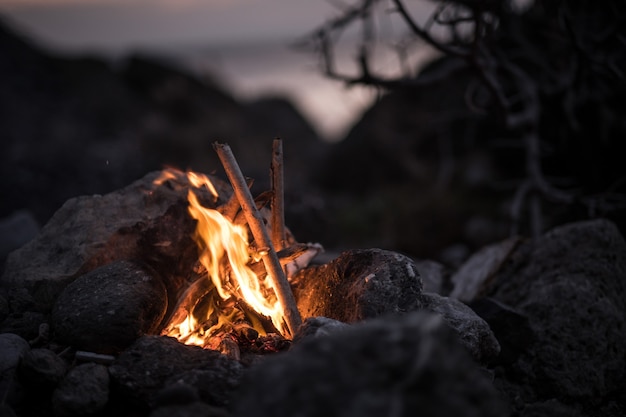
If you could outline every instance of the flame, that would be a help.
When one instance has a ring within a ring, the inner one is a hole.
[[[194,238],[200,250],[199,262],[205,267],[217,295],[208,301],[209,305],[191,309],[183,314],[175,314],[176,320],[167,325],[163,334],[175,337],[183,343],[207,347],[216,332],[225,327],[231,326],[244,315],[240,310],[224,308],[230,300],[241,300],[258,313],[270,319],[277,330],[284,335],[288,333],[283,314],[283,309],[277,298],[271,281],[267,275],[260,277],[251,269],[250,264],[258,259],[259,255],[252,250],[249,241],[248,231],[245,226],[234,224],[217,210],[205,207],[200,202],[194,190],[188,190],[189,214],[198,221]],[[206,187],[216,199],[219,193],[206,175],[193,172],[184,173],[174,170],[166,170],[154,183],[159,185],[170,179],[185,179],[196,188]],[[256,321],[254,328],[261,334],[265,334],[265,329]]]

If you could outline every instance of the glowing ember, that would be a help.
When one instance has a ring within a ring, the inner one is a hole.
[[[202,206],[195,192],[191,188],[188,193],[189,213],[197,222],[195,239],[200,249],[200,262],[206,269],[208,276],[213,285],[205,285],[204,300],[194,301],[193,307],[176,313],[164,330],[164,334],[175,337],[183,343],[197,345],[205,347],[214,345],[212,338],[218,334],[228,333],[244,319],[245,313],[240,309],[234,307],[241,299],[252,309],[261,315],[270,319],[274,326],[281,334],[286,335],[287,331],[282,309],[268,276],[259,277],[250,267],[252,262],[257,262],[260,255],[254,253],[249,243],[247,227],[234,224],[217,210]],[[170,179],[187,179],[189,183],[198,188],[205,187],[217,198],[217,191],[207,176],[192,172],[183,173],[175,170],[166,170],[161,177],[154,181],[157,186]],[[258,320],[248,317],[251,326],[261,334],[265,334],[265,330]],[[201,281],[202,285],[209,283]]]

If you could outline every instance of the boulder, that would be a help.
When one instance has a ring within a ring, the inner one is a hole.
[[[57,300],[53,309],[51,323],[55,341],[59,343],[69,345],[81,350],[103,353],[116,353],[130,345],[139,337],[145,334],[153,334],[159,331],[168,306],[166,289],[161,279],[154,270],[138,262],[126,261],[117,261],[96,269],[78,278],[66,287]]]
[[[335,332],[340,331],[349,327],[348,324],[335,320],[324,317],[309,317],[303,321],[302,325],[297,330],[292,342],[296,344],[308,340],[323,337]]]
[[[344,330],[298,344],[290,351],[272,356],[252,367],[246,374],[233,406],[233,416],[281,417],[298,415],[302,417],[328,415],[343,417],[362,417],[388,415],[399,416],[507,416],[507,410],[498,393],[489,380],[479,369],[440,317],[422,312],[415,312],[400,316],[388,316],[353,325]]]
[[[52,405],[55,416],[79,416],[92,415],[102,411],[106,405],[109,399],[109,375],[106,366],[93,363],[85,363],[74,367],[71,369],[55,390],[52,396]]]
[[[477,362],[486,364],[494,361],[500,352],[500,346],[488,324],[469,307],[460,301],[450,298],[431,293],[422,293],[419,297],[421,308],[432,313],[440,315],[444,321],[454,332],[458,337],[460,342],[468,351]]]
[[[487,292],[494,277],[501,267],[506,263],[510,256],[521,241],[519,237],[514,237],[488,245],[475,253],[460,266],[450,279],[453,287],[449,297],[455,298],[467,303],[479,298]]]
[[[242,364],[216,351],[203,349],[197,346],[190,346],[182,344],[173,338],[161,336],[143,336],[121,354],[109,368],[112,379],[120,388],[123,394],[136,403],[154,406],[163,396],[164,389],[180,383],[187,385],[200,396],[204,396],[207,402],[216,405],[229,403],[233,391],[238,387],[243,371]]]
[[[523,244],[496,276],[491,294],[494,299],[511,307],[526,316],[535,339],[534,343],[522,352],[514,363],[506,368],[511,381],[517,383],[528,398],[556,399],[568,403],[576,402],[595,408],[598,402],[612,395],[621,395],[626,369],[626,322],[626,242],[613,223],[601,219],[569,224],[554,229],[535,241]]]
[[[19,366],[19,373],[20,379],[24,384],[32,389],[41,390],[49,390],[55,387],[63,378],[68,370],[69,366],[64,360],[51,350],[42,348],[37,349],[33,349],[26,353]]]
[[[30,347],[27,341],[15,334],[9,333],[2,333],[0,336],[0,396],[9,404],[15,404],[20,398],[21,385],[18,380],[17,375],[18,366],[23,357],[30,351]]]
[[[292,279],[293,292],[303,318],[322,316],[347,323],[351,323],[389,313],[407,312],[418,308],[418,297],[422,289],[422,282],[415,263],[409,258],[398,253],[378,249],[347,250],[327,264],[306,268],[298,272]]]
[[[37,237],[8,256],[4,273],[0,279],[0,287],[7,288],[9,303],[16,307],[15,299],[28,299],[20,291],[25,291],[30,298],[29,305],[23,305],[23,309],[15,312],[21,313],[26,310],[49,312],[57,297],[68,284],[78,277],[96,268],[121,259],[143,259],[169,278],[164,282],[172,296],[176,296],[197,259],[197,248],[193,238],[195,223],[186,212],[188,183],[182,178],[173,179],[161,185],[153,184],[162,172],[153,172],[122,189],[103,195],[85,196],[69,199],[43,228]],[[231,192],[227,184],[215,178],[211,178],[221,196],[227,199]]]

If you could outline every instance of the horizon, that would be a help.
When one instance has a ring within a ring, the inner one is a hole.
[[[374,102],[380,92],[360,86],[346,88],[344,84],[324,77],[318,65],[318,56],[295,51],[287,47],[339,12],[336,6],[327,1],[295,0],[125,0],[0,0],[0,13],[11,26],[39,46],[51,51],[66,54],[90,54],[113,60],[134,53],[147,52],[175,58],[194,75],[207,75],[220,81],[230,94],[241,100],[253,100],[270,95],[283,96],[291,101],[323,139],[333,142],[341,140]],[[354,67],[353,55],[348,45],[338,59],[346,68]],[[387,53],[380,61],[381,67],[397,65]],[[429,58],[428,51],[417,51],[421,63]]]

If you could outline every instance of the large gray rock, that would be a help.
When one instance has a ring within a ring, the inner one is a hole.
[[[4,400],[10,404],[14,403],[19,397],[20,385],[16,376],[19,363],[25,354],[30,351],[30,347],[27,341],[15,334],[9,333],[4,333],[0,335],[0,395]]]
[[[191,387],[209,404],[220,405],[229,403],[232,393],[238,386],[244,368],[240,363],[216,351],[203,349],[201,347],[184,345],[173,338],[161,336],[145,336],[140,338],[121,354],[109,368],[110,375],[123,394],[137,402],[154,406],[165,388],[183,383]]]
[[[52,396],[52,406],[56,416],[82,416],[94,414],[103,410],[109,399],[109,375],[106,366],[93,363],[86,363],[77,366],[71,369],[55,390]]]
[[[52,328],[55,340],[59,343],[66,344],[78,349],[103,353],[113,353],[121,351],[142,335],[156,333],[159,329],[168,305],[167,295],[165,286],[155,271],[140,263],[128,261],[117,261],[94,270],[78,278],[66,287],[57,300],[52,312]]]
[[[513,381],[523,385],[521,391],[530,398],[557,398],[568,403],[576,401],[592,406],[611,394],[622,395],[626,366],[626,322],[626,243],[613,223],[605,220],[596,220],[565,225],[552,230],[534,242],[526,243],[517,250],[507,265],[496,275],[492,297],[512,307],[528,317],[530,327],[536,339],[509,368]]]
[[[25,288],[32,298],[35,305],[27,308],[46,311],[50,309],[63,288],[79,276],[115,260],[138,258],[154,263],[156,268],[168,274],[166,284],[170,293],[176,293],[184,284],[184,277],[197,257],[196,245],[192,238],[195,226],[193,220],[186,214],[186,202],[189,183],[180,177],[155,186],[154,181],[162,172],[153,172],[124,188],[105,195],[84,196],[70,199],[61,207],[43,228],[37,237],[8,256],[4,273],[0,279],[0,288]],[[231,192],[228,186],[222,181],[212,178],[220,196],[227,198]],[[13,291],[8,291],[9,301],[13,306]],[[206,202],[216,204],[207,197]]]
[[[457,300],[431,293],[422,293],[419,298],[423,309],[441,316],[446,324],[456,333],[461,343],[470,353],[474,359],[481,363],[489,363],[495,360],[500,352],[500,345],[494,334],[487,323],[480,317],[468,306]]]
[[[315,338],[294,346],[291,351],[272,356],[253,367],[246,375],[234,405],[234,416],[280,417],[285,416],[336,416],[341,417],[398,416],[507,416],[507,411],[494,387],[458,342],[440,316],[415,311],[403,316],[385,317],[357,324],[322,338]]]
[[[332,333],[343,330],[351,326],[342,322],[324,317],[309,317],[303,321],[302,325],[298,328],[293,338],[293,344],[302,343],[302,341],[325,337]]]
[[[513,237],[484,247],[473,255],[460,266],[450,279],[453,286],[450,297],[455,298],[467,303],[483,296],[488,290],[496,274],[509,258],[521,241],[521,238]]]
[[[20,380],[31,389],[37,390],[54,388],[65,375],[69,366],[62,358],[49,349],[40,348],[38,349],[33,349],[26,353],[19,366],[19,372]]]
[[[348,323],[352,323],[368,318],[372,318],[387,313],[399,313],[418,309],[418,297],[422,289],[422,282],[415,264],[411,259],[398,253],[377,249],[347,250],[329,263],[304,269],[294,276],[292,283],[295,298],[303,318],[322,316]]]
[[[4,375],[6,372],[15,370],[24,354],[30,350],[30,346],[26,340],[15,334],[8,333],[0,334],[0,374]]]

